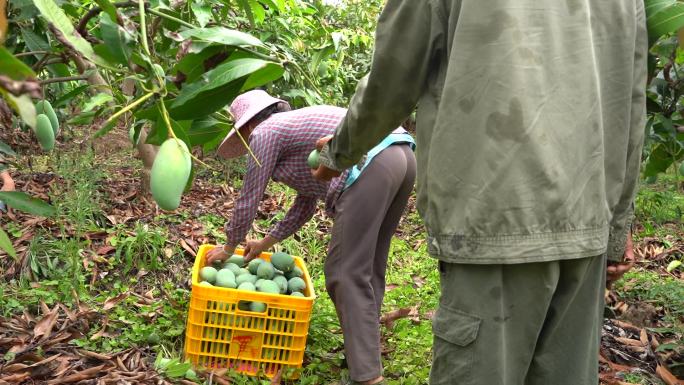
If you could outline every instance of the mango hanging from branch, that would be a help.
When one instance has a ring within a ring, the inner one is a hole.
[[[172,138],[165,141],[160,147],[152,167],[150,181],[150,186],[153,198],[160,207],[165,210],[172,211],[179,207],[182,195],[190,176],[192,165],[191,156],[185,143],[175,138]]]

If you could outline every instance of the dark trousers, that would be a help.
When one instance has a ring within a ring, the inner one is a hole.
[[[335,218],[327,260],[324,267],[327,291],[335,305],[344,335],[345,351],[352,381],[362,382],[382,376],[379,318],[385,290],[385,272],[391,239],[398,225],[413,187],[416,171],[416,161],[413,153],[408,145],[392,145],[376,155],[354,183],[342,194],[335,204]]]

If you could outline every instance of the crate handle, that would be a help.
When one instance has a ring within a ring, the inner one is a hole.
[[[240,306],[241,303],[245,303],[247,304],[253,302],[258,302],[256,301],[239,300],[235,312],[237,314],[246,314],[244,313],[253,314],[266,314],[268,310],[269,306],[268,304],[262,302],[264,305],[264,310],[262,311],[255,311],[242,309]]]

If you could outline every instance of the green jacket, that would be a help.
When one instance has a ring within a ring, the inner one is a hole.
[[[637,186],[645,123],[645,102],[647,38],[643,0],[485,0],[388,0],[377,27],[376,46],[370,74],[361,82],[334,139],[322,150],[321,163],[338,171],[350,167],[417,108],[418,209],[428,227],[428,252],[443,261],[459,263],[527,263],[595,256],[607,252],[610,259],[620,260],[631,223],[633,200]]]

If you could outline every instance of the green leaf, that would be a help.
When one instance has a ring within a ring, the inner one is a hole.
[[[210,117],[205,117],[205,118],[193,121],[193,122],[188,133],[189,141],[192,146],[204,145],[215,140],[219,136],[222,140],[228,133],[232,126],[228,123],[217,120]]]
[[[268,63],[265,67],[251,74],[243,86],[241,91],[246,91],[266,84],[278,79],[282,76],[284,72],[284,68],[280,64],[274,63]]]
[[[1,228],[0,229],[0,249],[4,250],[8,254],[17,261],[17,255],[12,243],[5,231]]]
[[[647,177],[657,176],[658,174],[666,172],[676,159],[670,151],[666,143],[661,143],[654,148],[649,155],[644,170],[644,176]]]
[[[27,78],[33,78],[36,76],[32,69],[23,62],[15,57],[4,47],[0,46],[0,74],[5,75],[14,80],[23,80]]]
[[[676,0],[645,0],[645,9],[647,18],[672,5],[676,3]]]
[[[2,141],[0,141],[0,152],[12,156],[16,156],[16,154],[12,148],[4,142]]]
[[[675,261],[670,262],[667,267],[667,272],[671,272],[680,267],[681,265],[682,267],[682,261],[677,260],[673,260]]]
[[[51,51],[51,48],[47,41],[37,34],[31,30],[27,28],[20,28],[21,34],[25,42],[27,47],[32,51]],[[38,57],[42,57],[42,53],[34,56]]]
[[[255,21],[251,6],[248,0],[237,0],[238,3],[243,10],[244,10],[251,25],[253,28],[255,25]]]
[[[180,34],[184,39],[193,38],[193,40],[198,40],[234,46],[263,46],[263,42],[257,38],[246,33],[222,27],[211,27],[209,28],[199,28],[186,30],[180,33]]]
[[[113,20],[112,20],[108,14],[104,13],[100,17],[100,28],[103,40],[107,48],[110,52],[113,58],[119,63],[128,66],[131,48],[126,43],[132,39],[127,39],[127,32],[122,28]]]
[[[176,119],[180,120],[195,119],[209,114],[222,108],[236,97],[242,88],[248,76],[266,67],[273,63],[257,59],[248,58],[232,60],[221,65],[206,74],[204,79],[186,86],[172,104],[171,115]]]
[[[21,118],[25,124],[32,128],[34,128],[36,124],[36,113],[34,104],[28,95],[24,95],[17,97],[13,95],[1,88],[0,89],[0,97],[4,98],[7,103]]]
[[[17,210],[23,211],[33,215],[39,216],[50,217],[56,214],[56,209],[44,201],[30,196],[24,192],[14,191],[0,191],[0,200],[4,201],[9,206]]]
[[[53,108],[57,108],[66,106],[69,102],[89,89],[90,85],[83,85],[77,87],[65,94],[61,96],[53,103]]]
[[[90,61],[101,66],[110,67],[108,63],[96,55],[91,44],[82,37],[75,30],[71,22],[68,17],[60,7],[56,4],[54,0],[34,0],[34,4],[39,10],[44,18],[55,26],[63,35],[66,40],[79,52]]]
[[[116,7],[108,0],[95,0],[102,10],[109,16],[111,20],[116,21],[118,17]]]
[[[211,7],[212,6],[194,2],[191,4],[191,8],[196,18],[198,24],[202,27],[206,25],[211,21],[212,17]]]
[[[256,0],[248,0],[254,19],[255,22],[260,24],[261,22],[262,24],[265,19],[265,11],[262,5]]]
[[[185,81],[187,83],[191,83],[198,79],[202,75],[206,72],[204,64],[205,60],[221,52],[227,50],[225,46],[214,45],[205,49],[198,53],[187,54],[177,63],[174,69],[178,72],[182,72],[186,76]]]
[[[664,35],[675,32],[684,26],[684,4],[680,3],[676,3],[667,6],[650,16],[647,20],[649,39],[652,43]]]
[[[114,99],[112,95],[105,93],[100,93],[90,98],[83,107],[82,112],[90,111],[95,108],[100,106],[113,100]]]

